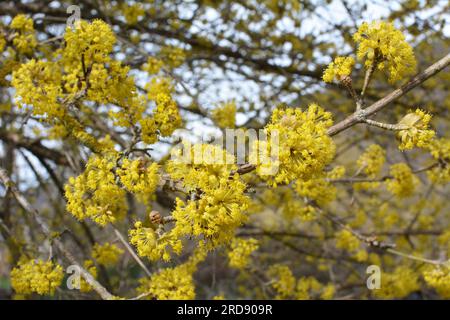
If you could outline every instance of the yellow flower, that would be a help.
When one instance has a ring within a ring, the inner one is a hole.
[[[376,144],[371,144],[366,150],[358,159],[357,162],[358,170],[362,172],[370,179],[375,179],[380,173],[385,162],[385,156],[386,152],[382,147]],[[381,184],[378,182],[363,182],[359,183],[354,184],[355,189],[369,189],[378,187]]]
[[[139,199],[144,200],[154,193],[159,182],[159,178],[158,171],[159,167],[157,163],[153,163],[149,165],[146,165],[145,161],[141,159],[133,160],[127,158],[123,160],[121,167],[116,170],[116,172],[120,179],[120,181],[128,191],[137,195]]]
[[[25,295],[35,293],[42,295],[48,294],[53,295],[57,287],[60,286],[64,276],[63,270],[61,266],[50,261],[36,260],[30,260],[26,261],[22,259],[16,267],[11,272],[11,284],[16,293]]]
[[[337,248],[346,250],[351,252],[356,250],[359,249],[360,245],[360,240],[348,230],[345,229],[340,231],[336,234],[336,246]]]
[[[408,197],[412,195],[418,183],[417,178],[413,174],[410,167],[404,163],[399,163],[391,166],[390,173],[393,177],[393,179],[388,179],[386,183],[387,185],[387,189],[392,193],[397,196],[401,198]]]
[[[400,120],[398,124],[406,127],[407,129],[401,130],[397,133],[397,137],[400,141],[399,149],[404,150],[411,149],[416,146],[419,147],[427,147],[434,136],[436,132],[428,129],[432,116],[420,109],[416,109],[416,111],[409,113],[404,117]]]
[[[355,42],[359,44],[357,55],[358,59],[365,59],[365,67],[375,67],[380,70],[386,70],[389,74],[389,81],[394,82],[401,79],[405,76],[415,72],[416,62],[412,47],[406,42],[403,34],[398,30],[396,30],[392,23],[380,22],[374,22],[370,23],[363,23],[353,37]]]
[[[332,124],[331,114],[315,104],[311,104],[306,111],[290,108],[284,109],[278,108],[273,111],[271,121],[265,128],[268,138],[267,142],[261,141],[257,141],[254,145],[250,157],[250,162],[257,165],[257,173],[262,178],[266,180],[269,185],[276,186],[279,184],[288,184],[292,181],[298,179],[307,180],[319,173],[323,170],[325,166],[331,162],[335,153],[335,146],[332,140],[327,134],[327,130]],[[272,153],[272,148],[278,148],[278,159],[268,160],[273,162],[266,163],[267,155]],[[266,165],[277,165],[278,169],[275,174],[267,174]],[[272,145],[270,137],[273,135],[278,135],[278,145]]]
[[[92,250],[92,258],[96,260],[99,264],[107,266],[112,266],[116,264],[119,258],[123,253],[123,250],[119,248],[114,244],[111,244],[107,242],[102,245],[101,245],[97,243],[95,244]]]
[[[93,155],[89,160],[83,173],[77,177],[71,177],[65,187],[65,195],[67,199],[67,210],[74,215],[77,219],[82,220],[89,218],[98,224],[104,226],[108,223],[113,222],[124,217],[127,211],[126,192],[117,185],[114,172],[113,171],[116,161],[115,157],[110,159]]]
[[[372,291],[376,297],[387,299],[399,298],[403,298],[407,296],[420,288],[417,275],[414,271],[409,268],[405,266],[400,266],[395,269],[393,273],[382,272],[381,281],[381,285],[380,289]]]
[[[173,68],[179,67],[184,61],[186,58],[186,52],[181,48],[176,47],[172,46],[166,46],[162,47],[159,54],[160,54],[161,58],[168,67]]]
[[[94,279],[96,279],[98,275],[98,273],[97,269],[92,260],[85,260],[83,266],[85,270],[89,272]],[[87,282],[82,276],[80,279],[80,292],[87,293],[93,290],[92,286],[89,284]]]
[[[198,200],[190,200],[186,203],[177,198],[176,209],[171,213],[176,221],[173,231],[180,235],[188,235],[205,238],[208,242],[209,246],[213,247],[221,243],[230,241],[236,228],[243,224],[247,219],[245,212],[249,204],[249,199],[244,193],[246,185],[240,181],[237,173],[232,179],[228,178],[222,178],[213,185],[216,187],[209,189],[204,189]]]
[[[228,253],[229,263],[230,267],[239,269],[243,269],[249,264],[250,256],[254,251],[258,249],[259,245],[257,240],[252,238],[248,239],[242,239],[234,238],[231,243],[231,249]]]
[[[153,274],[149,279],[145,278],[140,280],[141,285],[137,288],[137,292],[141,294],[148,294],[148,298],[155,298],[159,300],[191,300],[195,298],[195,288],[193,278],[193,274],[196,270],[199,262],[203,261],[206,255],[196,250],[187,262],[176,267],[163,269],[158,272]]]
[[[286,299],[291,297],[294,293],[296,286],[297,281],[288,266],[277,264],[270,267],[268,271],[269,276],[272,280],[271,285],[277,294],[275,298],[278,299]]]
[[[434,159],[440,162],[441,164],[433,169],[428,173],[429,177],[433,182],[440,183],[444,184],[450,182],[450,139],[441,138],[443,139],[436,139],[432,140],[428,147],[429,150]]]
[[[161,69],[163,65],[163,61],[154,57],[149,57],[146,64],[143,66],[143,70],[148,72],[150,74],[157,74]]]
[[[62,75],[56,64],[51,62],[37,61],[32,59],[13,72],[11,83],[16,90],[16,95],[20,106],[25,105],[33,105],[33,115],[45,115],[49,118],[55,117],[62,118],[65,112],[61,105],[57,101],[62,92],[60,85]]]
[[[450,268],[445,266],[439,267],[431,266],[423,272],[423,277],[427,284],[434,288],[441,297],[445,299],[450,299]]]
[[[335,79],[340,80],[344,77],[350,75],[352,71],[353,66],[355,62],[352,57],[336,57],[333,62],[329,64],[324,72],[323,77],[323,81],[330,83]]]
[[[121,10],[124,16],[127,23],[131,26],[136,25],[141,17],[145,15],[145,10],[142,5],[141,3],[136,3],[132,4],[122,3],[120,7]]]
[[[11,29],[18,31],[14,35],[13,44],[19,53],[26,54],[31,54],[34,50],[37,45],[37,40],[36,40],[34,27],[32,19],[27,17],[22,14],[18,14],[20,15],[15,16],[10,25]]]
[[[222,129],[233,128],[235,127],[236,115],[236,105],[234,101],[226,103],[225,103],[220,106],[212,111],[212,118],[217,125]]]
[[[151,228],[142,226],[144,225],[139,221],[135,223],[134,228],[129,230],[130,243],[136,247],[139,255],[154,261],[162,258],[165,261],[169,261],[171,257],[170,254],[170,250],[177,254],[181,254],[182,246],[181,240],[177,238],[175,232],[158,233]]]

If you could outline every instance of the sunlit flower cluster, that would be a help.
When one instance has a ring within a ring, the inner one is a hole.
[[[107,242],[102,245],[96,243],[92,250],[92,258],[98,263],[105,266],[114,266],[118,261],[120,257],[124,251],[117,246],[118,245],[112,244]]]
[[[344,77],[348,76],[351,74],[354,63],[355,63],[354,58],[350,57],[336,57],[333,62],[329,64],[324,72],[323,77],[323,81],[330,83],[335,79],[340,81]]]
[[[235,126],[236,116],[236,102],[232,101],[223,104],[213,110],[211,114],[212,118],[217,125],[218,126],[223,129],[232,128],[236,127]]]
[[[389,74],[389,81],[394,82],[401,79],[405,76],[415,72],[416,62],[412,48],[405,40],[405,38],[401,31],[397,30],[392,23],[382,22],[374,22],[368,23],[364,22],[359,28],[353,37],[358,44],[358,50],[357,55],[360,60],[365,59],[365,67],[374,67],[380,70],[386,70]]]
[[[50,261],[36,260],[22,260],[11,272],[11,284],[17,294],[26,294],[24,295],[35,293],[42,295],[47,295],[45,294],[53,295],[57,287],[59,287],[64,277],[64,273],[61,266]]]
[[[327,134],[328,127],[332,125],[331,114],[315,104],[311,104],[307,110],[303,111],[298,108],[288,108],[286,109],[278,108],[274,110],[270,122],[265,128],[268,137],[267,141],[257,141],[253,147],[250,162],[257,164],[257,173],[271,185],[276,186],[279,184],[287,184],[294,180],[299,179],[308,180],[314,175],[320,173],[327,164],[333,159],[335,152],[335,146],[332,140]],[[266,174],[267,166],[274,166],[279,167],[275,174]],[[278,155],[277,159],[269,159],[268,154],[274,154],[272,148],[278,148]],[[278,146],[272,145],[270,137],[273,135],[278,135]]]
[[[13,44],[19,53],[26,54],[31,54],[37,45],[37,41],[36,39],[33,20],[25,15],[19,14],[11,21],[10,28],[16,31],[13,40]]]
[[[432,140],[428,147],[432,156],[435,160],[440,162],[440,164],[428,172],[430,179],[434,182],[444,184],[450,182],[450,139],[441,138]]]
[[[386,184],[389,191],[398,197],[402,198],[407,197],[412,195],[418,183],[418,179],[413,175],[411,168],[407,164],[403,163],[399,163],[391,166],[390,169],[390,174],[393,178],[387,180]]]
[[[113,169],[116,163],[115,159],[109,159],[97,156],[92,156],[87,163],[85,171],[77,177],[71,177],[65,187],[65,195],[67,199],[67,210],[71,213],[78,219],[82,220],[89,218],[98,224],[104,226],[108,223],[113,222],[125,216],[127,211],[126,192],[117,185],[115,175]]]
[[[257,240],[252,238],[246,239],[234,238],[231,243],[231,248],[228,253],[229,263],[230,267],[239,269],[243,269],[249,264],[250,260],[250,256],[254,251],[258,249],[259,245]]]
[[[382,283],[380,289],[374,290],[372,291],[375,296],[381,298],[387,299],[400,298],[404,298],[413,292],[419,289],[419,278],[416,272],[406,266],[400,266],[395,269],[392,273],[383,272],[381,281]]]
[[[435,132],[429,129],[429,123],[431,120],[432,116],[420,109],[416,109],[416,111],[409,113],[400,120],[398,124],[407,127],[403,130],[401,130],[397,133],[397,137],[400,141],[399,150],[405,150],[411,149],[414,147],[427,147],[434,136]]]
[[[435,289],[439,295],[446,299],[450,299],[450,268],[443,266],[441,267],[430,267],[426,269],[423,273],[423,277],[427,284]]]
[[[137,195],[141,199],[145,199],[145,197],[153,194],[159,182],[159,178],[158,171],[159,167],[157,163],[152,163],[148,166],[143,159],[132,160],[125,158],[122,163],[120,167],[116,171],[116,172],[120,179],[120,181],[128,191]]]

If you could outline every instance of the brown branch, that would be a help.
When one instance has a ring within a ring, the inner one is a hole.
[[[384,108],[390,103],[396,100],[431,77],[441,71],[450,64],[450,53],[429,67],[424,71],[418,74],[407,83],[401,87],[395,90],[383,98],[377,101],[365,109],[358,111],[336,124],[329,128],[328,133],[331,137],[349,128],[358,123],[361,123],[365,117],[372,115]]]
[[[17,188],[4,169],[0,167],[0,180],[4,185],[14,196],[22,208],[35,219],[45,236],[52,239],[52,233],[48,225],[44,220],[38,210],[35,209],[28,201],[25,197]],[[92,288],[100,295],[102,299],[109,300],[114,299],[114,296],[104,287],[85,269],[79,264],[74,256],[67,250],[62,242],[58,239],[54,237],[53,242],[62,253],[71,263],[79,268],[81,275]]]

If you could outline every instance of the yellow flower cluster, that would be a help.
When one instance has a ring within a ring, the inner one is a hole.
[[[98,276],[98,272],[97,268],[92,260],[85,260],[83,265],[84,269],[90,273],[95,280]],[[87,293],[92,291],[93,289],[91,285],[87,283],[87,282],[82,276],[80,279],[80,292]]]
[[[161,58],[168,67],[174,68],[178,67],[185,61],[186,57],[186,52],[181,48],[176,47],[172,46],[166,46],[162,47],[159,54],[160,54]]]
[[[254,251],[258,249],[259,245],[257,240],[252,238],[248,239],[242,239],[234,238],[231,243],[231,249],[228,253],[229,263],[230,267],[238,269],[243,269],[249,264],[250,260],[250,256]]]
[[[307,180],[297,180],[295,186],[295,190],[300,196],[309,198],[310,200],[314,200],[319,206],[323,206],[335,200],[337,192],[336,187],[328,181],[327,182],[326,177],[320,177]]]
[[[323,81],[330,83],[335,79],[340,81],[342,78],[350,75],[355,61],[353,57],[339,57],[334,58],[334,61],[329,64],[324,72],[323,77]]]
[[[387,70],[389,74],[389,81],[394,82],[401,79],[405,76],[415,72],[416,62],[412,48],[405,40],[405,38],[401,31],[395,29],[392,23],[382,22],[374,22],[370,23],[363,23],[353,37],[355,42],[359,43],[357,55],[358,59],[365,59],[365,67],[375,67],[379,70]]]
[[[155,102],[156,106],[152,118],[142,118],[140,121],[142,129],[142,138],[145,143],[154,143],[158,134],[165,137],[172,135],[175,129],[181,127],[182,121],[176,102],[173,100],[172,95],[174,89],[170,79],[163,77],[154,77],[146,86],[148,99]]]
[[[83,57],[86,68],[94,63],[105,63],[111,60],[109,56],[113,49],[116,39],[114,34],[109,25],[100,20],[97,19],[92,21],[92,23],[82,20],[77,22],[74,29],[70,28],[67,28],[64,38],[66,43],[66,46],[63,53],[66,64],[77,64],[77,67],[81,67],[81,59]]]
[[[376,144],[371,144],[366,150],[358,159],[357,162],[358,167],[366,174],[368,178],[376,178],[380,172],[385,162],[385,156],[386,152],[382,147]]]
[[[93,259],[95,259],[97,263],[98,263],[105,266],[111,266],[115,265],[118,261],[119,257],[125,252],[114,244],[111,244],[107,242],[102,245],[96,243],[93,248],[91,254]]]
[[[371,144],[366,150],[357,160],[358,171],[362,172],[370,179],[375,179],[380,173],[382,169],[385,162],[386,153],[384,149],[380,146],[376,144]],[[359,183],[354,184],[355,189],[369,189],[378,187],[381,184],[378,182],[363,182]]]
[[[128,4],[127,2],[121,4],[120,9],[123,14],[128,25],[132,26],[137,24],[140,18],[145,15],[145,10],[141,3]]]
[[[442,267],[431,267],[424,271],[423,276],[427,284],[434,288],[441,297],[445,299],[450,299],[450,268],[444,266]]]
[[[195,298],[195,288],[193,278],[193,274],[196,270],[199,262],[203,261],[206,255],[197,250],[196,250],[187,262],[176,267],[163,269],[152,275],[149,280],[145,278],[140,280],[141,285],[137,288],[137,292],[141,294],[148,294],[149,299],[155,298],[159,300],[191,300]]]
[[[0,54],[3,53],[4,49],[6,46],[6,40],[3,35],[0,35]],[[4,68],[3,66],[2,69]]]
[[[19,53],[26,54],[31,54],[34,50],[37,45],[37,41],[36,39],[34,27],[33,20],[22,14],[19,14],[11,21],[10,28],[16,31],[13,40],[13,44]]]
[[[140,281],[141,285],[138,289],[138,293],[148,293],[153,297],[159,300],[191,300],[195,298],[195,288],[191,272],[183,265],[177,267],[164,269],[157,273],[151,276],[150,280],[144,279]]]
[[[151,55],[148,59],[146,64],[144,64],[143,69],[145,71],[149,73],[150,74],[158,74],[161,69],[163,65],[163,61],[154,57],[151,57]]]
[[[236,104],[234,101],[230,102],[225,103],[218,107],[213,110],[211,114],[213,120],[221,129],[233,128],[235,127],[236,115]]]
[[[50,62],[38,61],[32,59],[13,72],[12,83],[16,90],[16,97],[19,97],[18,102],[20,106],[29,105],[33,105],[33,115],[45,115],[49,118],[55,117],[62,118],[64,114],[64,111],[58,102],[58,98],[62,91],[60,85],[62,74],[56,65]]]
[[[267,274],[273,279],[271,285],[277,294],[274,298],[279,299],[297,299],[301,300],[310,299],[332,299],[336,290],[333,284],[325,285],[321,283],[314,277],[303,277],[297,280],[292,273],[292,271],[286,266],[277,264],[270,267]]]
[[[176,102],[169,95],[161,93],[156,96],[156,103],[157,107],[154,113],[154,119],[160,134],[165,137],[172,135],[175,129],[181,127],[182,122]]]
[[[374,295],[380,298],[388,299],[399,298],[403,298],[407,296],[420,288],[418,279],[418,275],[411,269],[405,266],[400,266],[395,269],[393,273],[383,272],[381,279],[381,285],[380,289],[373,290]]]
[[[359,239],[353,234],[348,230],[345,229],[340,231],[336,235],[336,248],[342,249],[347,251],[352,254],[352,257],[356,260],[362,262],[367,260],[368,256],[368,252],[361,247],[361,243]]]
[[[29,294],[36,293],[40,295],[48,294],[53,295],[56,289],[62,282],[64,275],[63,270],[61,266],[50,261],[34,260],[27,260],[29,261],[22,260],[11,272],[11,284],[17,294]]]
[[[336,247],[340,249],[348,250],[349,251],[353,251],[357,250],[360,246],[360,240],[355,236],[349,231],[349,230],[345,229],[340,231],[336,234]]]
[[[317,299],[318,298],[326,300],[332,299],[335,293],[336,289],[334,285],[330,284],[324,286],[323,284],[319,282],[316,278],[312,277],[303,277],[298,280],[296,291],[296,299],[301,300]]]
[[[247,219],[245,212],[249,204],[249,198],[243,193],[246,189],[246,185],[239,180],[238,173],[233,178],[223,177],[218,180],[214,181],[210,188],[201,189],[203,191],[198,200],[190,200],[186,203],[177,197],[176,209],[171,214],[176,220],[173,231],[178,235],[187,235],[199,237],[203,237],[209,241],[209,245],[213,247],[221,243],[230,241],[236,228],[243,224]]]
[[[181,181],[183,185],[189,192],[199,188],[203,190],[213,189],[219,186],[219,180],[228,178],[231,171],[237,169],[236,160],[234,156],[228,153],[224,149],[217,145],[207,144],[192,144],[185,142],[182,148],[173,150],[171,154],[171,159],[167,165],[166,171],[174,181]]]
[[[327,130],[332,124],[331,114],[325,111],[316,104],[311,104],[305,112],[300,109],[289,108],[285,109],[279,108],[275,109],[271,117],[271,121],[265,128],[268,138],[268,143],[257,141],[253,147],[250,157],[250,162],[256,164],[257,168],[256,172],[271,185],[275,187],[279,184],[287,184],[296,179],[308,180],[313,176],[321,172],[326,165],[330,163],[334,156],[335,152],[335,146],[332,140],[327,134]],[[273,160],[273,162],[267,162],[268,158],[263,156],[271,153],[271,148],[278,148],[279,150],[278,160]],[[277,174],[267,174],[266,170],[268,166],[278,165]],[[279,139],[278,146],[271,146],[270,140],[271,135],[278,135]]]
[[[121,167],[116,170],[116,172],[120,179],[120,181],[128,191],[137,195],[139,199],[145,200],[148,196],[153,194],[159,182],[159,178],[158,171],[159,167],[157,163],[153,163],[147,166],[144,160],[141,159],[133,160],[126,158],[122,161]]]
[[[400,198],[408,197],[412,195],[418,183],[418,179],[413,175],[411,168],[407,164],[403,163],[399,163],[391,166],[390,169],[390,174],[394,178],[386,180],[387,189],[393,194]]]
[[[420,109],[416,109],[416,111],[409,113],[400,120],[398,124],[406,127],[407,129],[401,130],[397,133],[397,137],[400,141],[399,150],[406,150],[411,149],[416,146],[419,147],[427,147],[436,133],[432,130],[428,129],[432,116]]]
[[[94,155],[90,157],[85,170],[82,174],[77,177],[70,177],[68,182],[65,187],[65,195],[67,199],[67,210],[77,218],[81,220],[89,218],[98,224],[104,226],[108,223],[112,223],[125,216],[127,211],[126,192],[117,185],[113,169],[116,163],[115,157],[111,159]]]
[[[442,163],[437,167],[433,168],[429,173],[429,177],[432,181],[436,183],[440,183],[444,184],[450,182],[450,139],[440,138],[442,139],[436,139],[432,140],[432,141],[428,147],[433,158]]]
[[[290,297],[294,294],[296,287],[297,281],[289,267],[282,265],[277,264],[270,267],[268,271],[268,274],[273,280],[271,284],[273,288],[277,294],[276,299],[286,299]]]
[[[177,238],[174,232],[168,232],[161,234],[149,227],[144,227],[142,222],[139,221],[135,223],[134,228],[129,230],[130,243],[136,247],[139,255],[143,257],[146,257],[154,261],[162,258],[165,261],[169,261],[171,257],[170,250],[177,254],[180,254],[182,250],[182,244],[181,240]]]

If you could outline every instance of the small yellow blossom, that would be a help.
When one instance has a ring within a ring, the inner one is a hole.
[[[386,184],[389,191],[398,197],[402,198],[411,196],[413,194],[416,187],[418,183],[417,179],[412,172],[411,168],[405,163],[399,163],[391,166],[390,170],[390,174],[391,174],[393,178],[387,180]]]
[[[136,194],[138,198],[143,199],[148,196],[153,194],[159,182],[159,178],[158,171],[159,167],[157,163],[153,163],[148,165],[141,159],[134,160],[124,159],[121,166],[115,171],[120,178],[121,182],[129,192]]]
[[[336,234],[336,247],[340,249],[344,249],[351,252],[357,250],[360,246],[360,240],[348,230],[345,229],[340,231]]]
[[[440,162],[440,165],[439,165],[428,172],[428,176],[433,182],[438,183],[444,184],[450,182],[450,139],[442,138],[432,140],[428,147],[429,150],[432,156],[435,160]]]
[[[37,42],[34,29],[33,20],[22,14],[18,14],[20,15],[15,16],[10,25],[11,29],[15,30],[17,31],[14,36],[13,40],[13,44],[19,53],[26,54],[31,54],[37,45]]]
[[[83,266],[86,271],[90,273],[93,278],[96,279],[98,275],[98,271],[97,268],[92,260],[85,260]],[[92,291],[93,289],[91,285],[82,277],[81,276],[80,283],[80,292],[87,293]]]
[[[231,243],[231,249],[228,253],[229,263],[230,267],[239,269],[243,269],[249,264],[250,256],[254,251],[258,249],[259,245],[257,240],[252,238],[246,240],[240,239],[235,238]]]
[[[352,71],[353,66],[355,62],[352,57],[336,57],[333,62],[330,63],[324,72],[323,77],[323,81],[330,83],[335,79],[340,80],[344,77],[350,75]]]
[[[268,274],[273,280],[271,284],[273,288],[277,294],[275,299],[287,299],[293,295],[296,288],[297,281],[288,266],[282,265],[277,264],[270,267],[268,271]]]
[[[71,213],[78,219],[82,220],[90,218],[99,225],[104,226],[108,223],[112,223],[126,215],[127,211],[126,192],[117,185],[113,169],[115,166],[115,158],[109,159],[94,155],[89,160],[83,173],[77,177],[71,177],[65,187],[65,195],[67,199],[67,210]]]
[[[450,268],[445,266],[438,267],[430,266],[423,273],[424,279],[429,286],[433,287],[440,296],[445,299],[450,299]]]
[[[57,287],[59,287],[64,277],[64,273],[61,266],[50,261],[36,260],[32,260],[26,261],[22,260],[11,272],[11,284],[16,293],[25,295],[35,293],[42,295],[48,294],[53,295]]]
[[[216,108],[212,111],[212,118],[217,125],[222,129],[233,128],[235,127],[236,115],[236,105],[234,101],[230,102],[227,102]]]
[[[92,251],[92,258],[96,260],[96,262],[102,265],[107,266],[111,266],[115,265],[118,261],[118,260],[123,253],[123,250],[116,246],[115,244],[105,243],[102,245],[96,243],[93,248]]]
[[[299,109],[290,108],[284,109],[278,108],[274,110],[270,122],[265,128],[268,138],[267,142],[256,141],[250,155],[250,162],[257,165],[256,172],[272,186],[276,186],[279,184],[287,184],[296,179],[308,180],[314,175],[320,173],[326,165],[330,163],[334,156],[335,152],[335,146],[332,140],[327,134],[327,129],[332,123],[331,114],[325,111],[316,104],[311,104],[306,111]],[[278,157],[271,163],[266,163],[267,158],[267,154],[271,154],[271,148],[279,148]],[[277,165],[278,169],[275,174],[267,174],[266,165]],[[277,146],[272,146],[270,142],[271,135],[278,135],[279,142]]]
[[[410,294],[420,288],[418,280],[418,275],[411,269],[405,266],[400,266],[395,269],[392,273],[383,272],[381,279],[381,288],[372,291],[375,296],[386,299],[401,298],[407,297]]]
[[[130,243],[136,247],[139,255],[154,261],[162,258],[165,261],[169,261],[171,257],[170,250],[177,254],[181,254],[182,246],[181,240],[177,238],[175,232],[157,233],[154,229],[143,226],[142,222],[139,221],[135,223],[134,228],[129,230]]]
[[[416,111],[409,113],[400,120],[398,124],[406,127],[407,129],[401,130],[397,133],[397,137],[400,141],[399,150],[406,150],[411,149],[416,146],[419,147],[427,147],[436,133],[432,130],[428,129],[432,116],[420,109],[416,109]]]
[[[353,37],[354,41],[358,44],[358,50],[357,55],[358,59],[365,59],[365,67],[375,67],[380,70],[386,70],[389,74],[389,81],[394,82],[401,79],[405,76],[415,72],[416,62],[412,48],[405,40],[405,38],[401,31],[395,29],[392,23],[382,22],[373,22],[369,23],[363,23]]]

